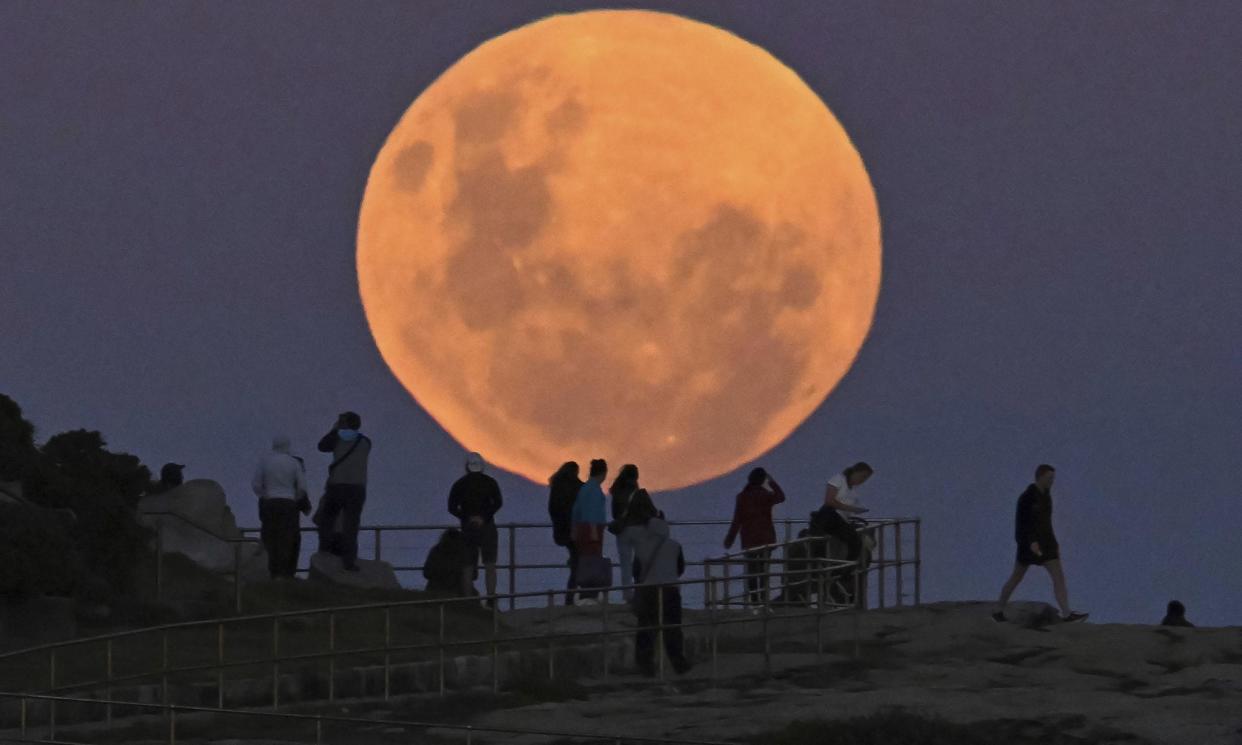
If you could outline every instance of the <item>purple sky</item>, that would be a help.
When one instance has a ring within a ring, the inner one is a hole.
[[[649,3],[722,27],[770,50],[820,94],[854,139],[874,181],[883,221],[885,273],[875,325],[855,367],[830,399],[791,438],[761,459],[792,495],[784,514],[801,517],[817,504],[825,480],[850,461],[868,459],[879,471],[863,494],[875,513],[924,517],[925,599],[992,598],[1011,567],[1013,503],[1040,461],[1059,467],[1055,514],[1074,604],[1102,621],[1158,621],[1168,598],[1179,597],[1196,623],[1238,624],[1242,610],[1237,550],[1242,358],[1242,85],[1242,11],[1235,3],[822,3]],[[254,457],[274,430],[287,430],[304,453],[344,407],[360,411],[376,443],[367,522],[440,522],[447,487],[460,471],[461,450],[391,377],[371,341],[358,296],[353,261],[358,207],[372,158],[405,108],[445,68],[489,37],[554,11],[594,4],[504,2],[331,3],[0,3],[0,390],[16,398],[45,436],[86,425],[155,467],[167,459],[187,462],[187,475],[221,481],[243,523],[257,519],[248,483]],[[657,498],[674,518],[727,517],[744,472]],[[508,519],[541,519],[544,489],[503,473]],[[1018,595],[1050,599],[1047,577],[1034,573]],[[312,482],[321,480],[326,465],[312,456]]]

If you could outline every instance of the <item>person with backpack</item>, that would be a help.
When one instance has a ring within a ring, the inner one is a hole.
[[[261,540],[267,554],[269,574],[272,579],[293,578],[296,574],[301,542],[299,511],[309,515],[310,509],[303,460],[290,454],[290,439],[284,435],[277,435],[272,438],[271,450],[260,459],[252,479],[252,489],[259,499],[259,512],[261,524]]]
[[[632,601],[634,593],[633,586],[632,564],[634,559],[630,544],[621,540],[621,536],[628,523],[627,519],[631,501],[639,489],[638,479],[640,474],[635,464],[624,464],[609,489],[611,500],[611,513],[612,519],[608,524],[608,531],[616,537],[622,594],[626,602]]]
[[[767,607],[769,595],[769,583],[768,566],[772,550],[771,546],[776,543],[776,533],[772,518],[772,509],[785,501],[785,495],[779,486],[763,468],[755,468],[749,473],[746,487],[737,495],[732,523],[724,541],[725,550],[730,550],[740,532],[742,549],[745,553],[745,562],[749,603],[753,608]]]
[[[602,485],[607,475],[607,462],[602,459],[591,460],[588,480],[578,490],[571,513],[572,533],[578,556],[578,570],[576,576],[580,590],[581,605],[595,605],[598,594],[597,589],[611,586],[611,565],[602,553],[604,529],[608,521],[605,498]]]
[[[340,414],[332,430],[319,441],[318,451],[332,454],[326,488],[314,521],[319,528],[320,550],[339,554],[344,570],[357,572],[358,538],[362,510],[366,499],[367,468],[371,445],[371,439],[360,432],[361,417],[353,411]]]
[[[457,529],[449,529],[443,532],[439,540],[429,553],[424,563],[423,574],[427,581],[426,592],[448,596],[462,596],[463,588],[462,580],[463,572],[472,570],[471,551],[462,532]]]
[[[1004,611],[1011,595],[1023,578],[1030,566],[1044,566],[1053,581],[1054,594],[1061,611],[1060,621],[1075,622],[1085,620],[1089,614],[1070,610],[1068,593],[1059,553],[1059,545],[1053,530],[1051,489],[1055,480],[1055,469],[1045,463],[1036,468],[1035,481],[1019,496],[1015,518],[1015,538],[1017,545],[1017,557],[1010,577],[1003,586],[997,606],[992,615],[994,621],[1001,623],[1007,621]]]
[[[496,603],[496,565],[498,554],[498,533],[495,523],[495,515],[503,505],[501,490],[495,479],[484,473],[485,463],[480,453],[470,452],[466,459],[466,473],[451,486],[448,502],[448,511],[461,522],[461,529],[471,553],[470,566],[463,570],[461,577],[463,597],[470,594],[478,562],[481,556],[485,571],[486,604],[491,608]]]
[[[633,574],[638,587],[634,598],[638,629],[635,642],[636,663],[642,673],[650,677],[655,675],[656,636],[663,635],[664,650],[677,673],[684,674],[692,668],[684,653],[684,637],[682,629],[682,603],[680,587],[676,584],[685,571],[685,560],[681,544],[670,537],[669,525],[662,519],[645,490],[640,490],[633,496],[629,509],[628,525],[622,533],[625,542],[634,547]]]
[[[572,537],[572,515],[574,502],[583,483],[579,477],[579,465],[575,462],[571,461],[563,464],[549,479],[549,489],[548,512],[553,528],[553,539],[556,545],[564,547],[568,550],[569,575],[565,603],[570,606],[574,605],[578,559],[577,549]]]

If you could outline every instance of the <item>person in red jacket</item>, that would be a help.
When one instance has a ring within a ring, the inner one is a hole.
[[[772,544],[776,543],[776,533],[772,517],[772,507],[785,501],[785,495],[779,486],[763,468],[755,468],[749,474],[746,487],[737,495],[733,520],[724,542],[726,550],[731,548],[740,531],[742,545],[746,558],[747,584],[750,604],[757,607],[767,605],[769,581],[768,570]]]

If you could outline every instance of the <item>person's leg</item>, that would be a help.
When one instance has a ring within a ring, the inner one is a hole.
[[[1002,587],[996,610],[999,614],[1003,612],[1012,594],[1023,579],[1027,571],[1028,566],[1019,562],[1015,562],[1011,575]]]
[[[483,544],[481,550],[483,560],[485,567],[485,585],[487,596],[492,597],[496,595],[497,579],[496,567],[498,556],[498,531],[494,523],[488,523],[483,526]]]
[[[259,513],[261,524],[260,538],[267,555],[269,577],[274,579],[279,575],[280,567],[278,552],[277,527],[270,505],[271,499],[261,499],[259,505]]]
[[[1044,566],[1050,575],[1052,580],[1054,592],[1054,596],[1061,610],[1062,617],[1068,617],[1072,612],[1069,605],[1067,587],[1061,563],[1059,559],[1055,559],[1044,562]]]
[[[365,487],[359,485],[350,487],[342,502],[343,520],[341,542],[341,556],[343,566],[347,568],[356,567],[358,552],[358,535],[360,527],[361,515],[365,502]]]
[[[654,647],[656,632],[654,628],[658,621],[656,587],[639,587],[636,593],[635,602],[636,623],[638,630],[636,634],[635,647],[636,663],[642,672],[649,675],[654,673]]]
[[[296,561],[296,549],[293,542],[297,540],[298,514],[295,501],[286,499],[272,500],[273,515],[277,527],[274,538],[276,563],[275,570],[275,575],[281,577],[291,577],[295,575]]]
[[[662,587],[664,612],[664,645],[665,651],[676,672],[682,673],[690,667],[684,652],[684,634],[681,627],[682,619],[682,606],[680,590],[677,586]]]
[[[633,562],[633,550],[631,545],[620,541],[619,535],[616,542],[618,554],[618,560],[620,564],[620,581],[622,586],[629,586],[634,584],[634,579],[632,574]],[[633,598],[634,593],[632,589],[626,589],[622,592],[624,600],[629,601]]]
[[[300,528],[300,513],[295,502],[291,516],[290,535],[287,545],[288,549],[287,560],[288,562],[284,568],[287,576],[291,578],[296,577],[300,555],[302,536]]]
[[[319,537],[319,551],[340,555],[340,543],[336,531],[336,522],[342,510],[342,503],[340,486],[333,484],[327,487],[323,499],[322,507],[319,513],[318,531]]]
[[[571,541],[567,546],[568,554],[569,575],[567,583],[566,605],[573,605],[575,600],[575,595],[574,591],[577,587],[577,579],[578,553],[576,545]]]

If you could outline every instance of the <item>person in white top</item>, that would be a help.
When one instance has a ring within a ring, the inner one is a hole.
[[[846,544],[848,561],[858,561],[862,550],[862,540],[856,530],[840,513],[861,515],[869,511],[861,506],[858,499],[857,489],[873,475],[874,471],[870,465],[860,461],[831,478],[827,484],[823,507],[812,514],[811,535],[832,536]],[[832,588],[834,597],[839,602],[852,602],[853,571],[841,576]],[[817,553],[826,557],[826,546],[818,549]]]
[[[310,509],[303,459],[290,454],[290,439],[284,435],[275,435],[272,440],[272,450],[260,458],[252,480],[252,487],[260,502],[261,538],[268,556],[269,575],[273,578],[295,577],[301,542],[299,511],[309,515]]]

